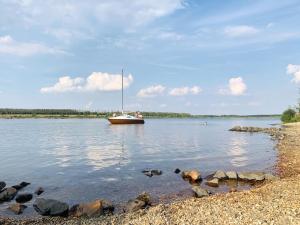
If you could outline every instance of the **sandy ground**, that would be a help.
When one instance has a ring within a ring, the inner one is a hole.
[[[0,224],[64,224],[68,225],[79,224],[125,224],[136,225],[149,224],[154,225],[163,224],[170,225],[176,224],[180,225],[199,224],[280,224],[284,225],[295,224],[300,224],[300,123],[286,125],[282,131],[285,135],[284,139],[279,141],[278,146],[279,154],[278,165],[278,169],[281,179],[276,181],[270,182],[262,186],[252,190],[225,194],[221,194],[199,199],[193,198],[182,201],[175,202],[167,205],[160,205],[133,213],[116,215],[108,217],[103,217],[88,219],[77,219],[45,218],[34,221],[18,221],[0,220]]]

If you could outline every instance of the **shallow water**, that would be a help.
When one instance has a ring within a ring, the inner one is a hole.
[[[45,198],[52,198],[64,201],[71,205],[81,202],[104,198],[112,200],[114,203],[125,202],[144,190],[163,201],[167,201],[171,198],[190,194],[190,184],[182,180],[180,176],[174,173],[175,168],[186,169],[197,168],[205,176],[218,169],[242,171],[256,170],[261,171],[272,171],[276,160],[276,153],[273,142],[267,134],[231,133],[227,130],[236,125],[243,125],[267,127],[271,124],[278,123],[278,119],[147,119],[145,125],[110,125],[106,120],[94,119],[57,119],[26,119],[22,120],[0,120],[0,180],[4,180],[8,186],[24,181],[32,183],[23,192],[32,192],[41,185],[46,191],[41,196]],[[140,172],[147,168],[159,169],[163,171],[163,175],[149,178]],[[0,205],[0,215],[12,215],[6,208],[8,203]],[[30,207],[24,211],[24,216],[35,216],[34,210]],[[212,191],[227,191],[227,184],[218,189],[212,188]],[[238,188],[248,188],[242,185]],[[208,122],[207,127],[202,124]],[[31,206],[32,201],[26,205]]]

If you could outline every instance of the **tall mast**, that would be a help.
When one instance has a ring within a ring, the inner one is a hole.
[[[124,97],[123,90],[123,85],[124,87],[123,80],[123,68],[122,70],[122,115],[124,112],[123,106],[124,102],[123,97]]]

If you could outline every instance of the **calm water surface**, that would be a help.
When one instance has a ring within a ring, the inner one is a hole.
[[[64,120],[42,119],[26,119],[22,120],[0,120],[0,180],[6,181],[7,186],[16,184],[22,181],[27,181],[31,183],[24,191],[31,192],[41,185],[46,190],[42,197],[59,199],[71,204],[102,198],[111,199],[114,203],[125,202],[141,192],[146,191],[157,197],[163,198],[175,194],[183,193],[191,186],[172,171],[178,168],[182,170],[195,168],[200,170],[205,176],[218,169],[242,171],[255,170],[272,171],[276,158],[276,153],[273,142],[267,134],[234,133],[227,130],[233,126],[240,125],[261,126],[265,127],[280,122],[276,119],[147,119],[145,125],[110,125],[106,120],[70,119]],[[147,177],[140,172],[146,168],[160,169],[164,172],[162,176]],[[6,203],[0,207],[0,214],[9,214]],[[33,210],[30,206],[25,212],[25,216],[34,215]],[[202,125],[205,121],[209,122],[207,126]]]

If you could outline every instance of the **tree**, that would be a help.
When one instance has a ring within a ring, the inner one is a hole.
[[[284,113],[283,113],[281,118],[282,122],[288,123],[286,122],[292,122],[296,115],[296,111],[292,109],[287,109],[289,110],[284,111]]]

